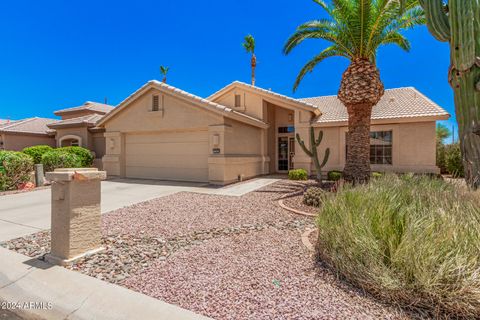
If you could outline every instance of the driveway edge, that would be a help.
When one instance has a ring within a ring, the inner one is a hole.
[[[21,306],[12,311],[27,319],[137,319],[180,319],[203,320],[209,318],[128,289],[57,266],[53,266],[37,259],[33,259],[0,247],[0,299],[9,304],[14,303]]]

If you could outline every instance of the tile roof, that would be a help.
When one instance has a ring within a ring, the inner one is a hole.
[[[83,105],[76,107],[59,110],[54,112],[55,115],[61,115],[67,113],[77,112],[82,111],[91,111],[97,113],[105,114],[113,110],[114,106],[109,105],[95,102],[88,101],[83,104]]]
[[[231,87],[238,86],[242,86],[258,92],[278,98],[292,103],[299,104],[310,109],[315,110],[319,108],[316,105],[307,101],[296,99],[265,89],[255,86],[239,81],[235,81],[230,84],[224,87],[213,94],[206,99],[209,100],[215,99],[218,95],[227,90]]]
[[[34,117],[16,121],[12,121],[9,123],[4,124],[0,126],[0,132],[11,133],[49,134],[50,130],[46,125],[59,121],[55,119],[43,118]]]
[[[81,125],[93,126],[104,116],[100,114],[92,114],[90,115],[89,115],[61,120],[55,122],[48,125],[48,127],[52,129],[62,127]]]
[[[144,90],[150,87],[158,87],[170,92],[175,95],[181,96],[192,100],[197,102],[206,107],[206,109],[223,113],[228,116],[234,117],[238,119],[242,119],[249,122],[255,123],[260,126],[267,126],[267,124],[259,119],[247,115],[227,107],[211,101],[192,94],[157,80],[150,80],[149,82],[133,93],[119,104],[117,109],[112,113],[104,117],[98,124],[100,127],[111,116],[116,112],[119,112],[128,102],[139,94]]]
[[[437,117],[440,119],[446,119],[450,116],[448,112],[432,101],[413,87],[386,89],[385,94],[377,105],[373,107],[371,120],[387,119],[410,118],[423,117]],[[322,114],[318,119],[317,123],[341,122],[348,121],[348,116],[346,108],[336,96],[322,96],[318,97],[306,98],[298,99],[316,105],[321,110]]]

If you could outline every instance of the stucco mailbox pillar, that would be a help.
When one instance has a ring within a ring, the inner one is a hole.
[[[102,250],[101,243],[101,180],[106,179],[106,172],[93,168],[80,168],[78,169],[58,169],[53,172],[47,172],[47,179],[52,181],[51,198],[51,250],[50,254],[46,255],[46,260],[54,264],[66,265],[71,263],[83,256]]]

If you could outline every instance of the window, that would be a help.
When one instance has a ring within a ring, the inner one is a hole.
[[[377,131],[370,133],[370,163],[378,165],[393,165],[392,156],[392,131]],[[348,152],[348,147],[346,144],[346,156]]]
[[[278,133],[291,133],[295,132],[295,130],[294,126],[288,126],[286,127],[278,127]]]
[[[392,165],[392,131],[379,131],[375,132],[370,132],[370,163],[373,164],[388,165]]]
[[[157,95],[153,95],[152,98],[152,111],[159,111],[159,96]]]
[[[235,98],[235,107],[239,108],[240,106],[241,108],[241,95],[237,95],[236,93]]]

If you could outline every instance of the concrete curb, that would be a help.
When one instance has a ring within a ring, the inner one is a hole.
[[[33,259],[0,247],[0,299],[10,304],[14,303],[20,306],[10,310],[28,319],[110,319],[114,320],[131,319],[169,319],[203,320],[209,318],[122,287],[57,266],[53,266],[37,259]]]
[[[281,207],[286,210],[294,213],[297,214],[310,217],[315,217],[318,215],[310,213],[299,210],[294,209],[289,207],[283,203],[283,200],[285,199],[281,199],[277,201],[280,206]]]
[[[310,234],[317,230],[314,228],[312,229],[307,229],[301,236],[301,238],[302,242],[307,249],[312,252],[316,251],[315,250],[315,246],[311,243],[309,238]]]

